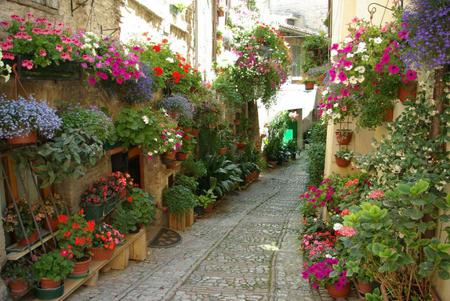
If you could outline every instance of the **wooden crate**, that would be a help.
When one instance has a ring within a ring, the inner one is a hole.
[[[176,231],[184,231],[186,227],[186,214],[184,213],[170,213],[169,211],[169,228]]]
[[[116,269],[120,270],[125,269],[128,265],[129,259],[142,261],[146,259],[147,252],[146,237],[146,233],[145,229],[141,229],[138,233],[126,235],[125,243],[119,247],[115,249],[111,259],[102,261],[92,261],[90,264],[90,271],[88,276],[81,279],[66,279],[64,282],[64,293],[61,297],[51,300],[55,301],[59,301],[65,299],[83,285],[90,286],[96,286],[100,271],[104,272],[112,269]],[[39,298],[34,300],[40,300]]]
[[[185,213],[186,219],[186,227],[191,227],[194,223],[194,209],[192,208],[190,209]]]

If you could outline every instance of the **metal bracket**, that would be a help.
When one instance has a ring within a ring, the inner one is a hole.
[[[114,28],[103,28],[102,24],[101,26],[100,24],[100,32],[102,36],[106,32],[111,32],[107,35],[110,37],[120,29],[120,27]]]
[[[83,2],[79,1],[75,0],[70,0],[71,4],[71,14],[73,17],[73,13],[78,9],[81,7],[83,7],[87,4],[89,0],[84,0]],[[76,1],[76,5],[74,2]]]
[[[372,22],[374,14],[377,12],[377,7],[375,6],[378,6],[385,9],[386,10],[393,11],[393,9],[387,6],[387,5],[389,2],[389,0],[387,0],[386,6],[375,2],[369,4],[368,7],[368,11],[370,15],[370,21]],[[403,0],[400,0],[400,7],[403,8]]]

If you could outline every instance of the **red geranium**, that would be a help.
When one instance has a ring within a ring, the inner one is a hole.
[[[154,45],[153,47],[153,51],[158,52],[162,51],[161,50],[161,46],[159,43],[158,45]]]
[[[172,74],[172,76],[174,80],[175,83],[179,83],[180,81],[181,75],[178,71],[174,71]]]
[[[61,214],[61,215],[58,216],[58,222],[61,223],[66,224],[68,220],[68,216],[66,215]]]
[[[158,66],[153,69],[155,74],[155,76],[161,76],[164,72],[163,68],[162,68]]]

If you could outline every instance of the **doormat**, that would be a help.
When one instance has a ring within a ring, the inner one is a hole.
[[[162,228],[153,240],[150,242],[149,247],[154,248],[168,248],[173,247],[179,244],[182,240],[182,239],[181,235],[177,233],[177,232],[170,229],[164,228]]]

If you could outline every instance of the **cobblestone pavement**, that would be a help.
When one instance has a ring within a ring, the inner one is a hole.
[[[263,175],[260,180],[247,189],[227,198],[212,216],[197,221],[191,229],[182,233],[183,241],[180,245],[169,249],[152,249],[148,260],[138,263],[132,262],[126,270],[109,272],[100,276],[98,286],[80,289],[69,300],[206,300],[247,300],[328,301],[323,292],[312,291],[307,282],[301,279],[302,258],[299,253],[299,243],[297,238],[300,226],[297,205],[298,196],[304,190],[307,177],[304,160],[298,160],[288,166]]]

